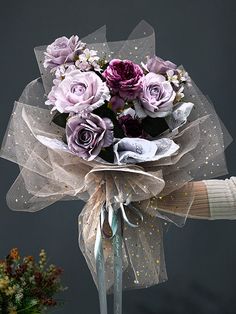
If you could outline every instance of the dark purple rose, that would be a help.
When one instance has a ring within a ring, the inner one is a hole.
[[[110,146],[113,142],[113,125],[110,119],[106,118],[102,118],[96,115],[91,113],[83,116],[79,115],[76,115],[70,118],[69,119],[66,126],[66,134],[68,146],[69,150],[76,155],[86,160],[93,160],[100,152],[102,148]]]
[[[127,114],[119,117],[119,122],[124,132],[125,136],[130,137],[136,137],[136,138],[140,137],[144,137],[144,132],[142,128],[141,124],[139,120],[134,118],[129,114]]]
[[[149,57],[146,64],[145,63],[144,68],[150,72],[153,72],[157,74],[164,74],[169,70],[175,70],[177,69],[177,65],[176,65],[170,61],[166,61],[159,57],[155,56],[151,57]]]
[[[143,72],[140,66],[136,64],[129,60],[124,60],[114,59],[110,61],[110,62],[107,68],[104,72],[103,75],[106,79],[108,85],[112,90],[114,92],[119,94],[122,98],[127,99],[135,99],[138,94],[141,88],[141,79],[143,75]]]
[[[51,44],[47,47],[45,54],[44,67],[46,68],[53,69],[61,65],[66,63],[69,64],[73,61],[77,53],[81,51],[85,48],[85,44],[80,41],[78,36],[72,36],[68,38],[64,36],[57,39]]]

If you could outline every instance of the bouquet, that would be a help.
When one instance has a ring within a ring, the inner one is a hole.
[[[11,314],[22,313],[26,314],[29,313],[41,313],[49,308],[53,308],[60,303],[54,297],[55,294],[66,289],[62,286],[60,277],[62,273],[62,269],[52,264],[46,267],[47,261],[46,251],[42,250],[39,255],[40,258],[38,263],[34,261],[33,256],[27,256],[21,259],[17,248],[13,248],[5,260],[0,261],[0,313],[7,313]]]
[[[54,114],[52,121],[66,130],[61,140],[40,136],[40,141],[50,148],[65,151],[88,161],[96,160],[102,163],[106,161],[115,165],[134,164],[142,162],[157,161],[162,158],[175,155],[180,147],[172,139],[174,133],[185,123],[194,105],[192,102],[184,102],[184,84],[191,84],[187,73],[169,61],[165,61],[158,57],[149,57],[146,64],[137,64],[129,60],[112,59],[108,61],[104,58],[99,58],[96,51],[86,48],[86,44],[80,41],[76,35],[70,38],[62,37],[55,40],[52,44],[48,46],[45,55],[44,67],[51,70],[55,77],[52,88],[45,104],[51,106]]]
[[[127,41],[107,42],[104,27],[81,40],[76,36],[58,38],[51,45],[38,47],[35,50],[41,74],[41,78],[35,80],[28,85],[15,105],[1,151],[1,156],[19,164],[21,169],[19,176],[8,193],[7,200],[9,207],[15,210],[37,211],[59,200],[72,200],[81,199],[87,202],[79,217],[79,244],[99,291],[101,313],[107,314],[106,293],[114,292],[114,314],[120,314],[122,310],[122,289],[147,287],[167,280],[163,248],[163,226],[169,222],[183,227],[194,198],[191,181],[212,178],[227,173],[223,151],[230,141],[225,129],[223,138],[222,126],[213,107],[207,98],[199,90],[183,67],[162,59],[155,55],[155,33],[151,26],[143,21],[134,29]]]

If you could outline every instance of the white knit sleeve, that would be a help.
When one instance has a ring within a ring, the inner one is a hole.
[[[208,198],[211,217],[213,219],[236,219],[236,177],[231,177],[230,179],[222,180],[207,180],[203,181],[207,188]]]

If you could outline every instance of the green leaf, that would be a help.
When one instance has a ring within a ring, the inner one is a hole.
[[[124,133],[118,121],[117,122],[116,114],[114,111],[107,107],[107,103],[102,106],[94,110],[94,114],[95,114],[101,117],[102,118],[107,117],[105,118],[109,118],[112,122],[114,126],[114,137],[118,138],[122,138],[124,137]]]
[[[111,119],[111,120],[116,119],[116,115],[111,109],[107,107],[108,103],[106,102],[105,104],[99,107],[92,112],[97,115],[98,115],[103,118],[103,117],[107,117]]]
[[[99,157],[100,157],[104,160],[108,162],[113,163],[114,161],[114,154],[113,147],[112,145],[108,147],[102,149],[99,155]]]
[[[69,113],[64,113],[56,112],[56,113],[53,118],[52,121],[52,122],[61,127],[65,128],[66,126],[67,119],[69,115]]]
[[[142,126],[145,132],[154,137],[159,135],[168,129],[168,126],[164,118],[155,118],[147,117],[142,120]]]
[[[124,137],[124,133],[117,120],[116,121],[112,121],[114,126],[114,137],[117,138],[122,138]]]

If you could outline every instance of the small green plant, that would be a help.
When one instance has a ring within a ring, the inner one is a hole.
[[[45,250],[41,250],[38,263],[32,256],[21,258],[17,248],[13,248],[5,259],[0,261],[0,313],[3,314],[35,314],[42,313],[51,308],[58,306],[61,302],[54,298],[56,293],[66,290],[61,283],[61,277],[63,270],[55,265],[48,265],[47,258]]]

